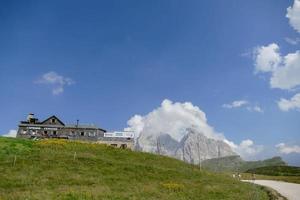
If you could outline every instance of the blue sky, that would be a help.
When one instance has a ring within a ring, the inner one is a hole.
[[[41,119],[56,113],[64,122],[74,123],[78,118],[82,122],[91,122],[109,130],[120,130],[127,126],[127,121],[135,114],[145,115],[158,107],[165,98],[175,102],[190,102],[205,112],[209,124],[236,144],[246,139],[251,139],[255,144],[264,146],[265,150],[256,156],[262,158],[274,155],[281,155],[290,163],[300,165],[300,155],[296,148],[300,146],[300,105],[296,103],[284,110],[279,107],[278,103],[282,97],[291,103],[292,97],[298,95],[300,73],[295,75],[296,83],[288,89],[270,86],[270,80],[275,71],[263,71],[262,63],[257,63],[257,56],[264,53],[260,49],[274,43],[278,45],[281,57],[299,51],[299,30],[287,16],[287,8],[294,5],[293,0],[213,1],[192,1],[164,0],[142,1],[138,0],[120,1],[0,1],[0,88],[1,94],[0,103],[1,119],[0,133],[4,134],[17,127],[18,122],[24,119],[28,113],[33,112]],[[295,152],[284,154],[274,146],[280,143],[285,143],[285,147],[294,147]],[[245,105],[228,107],[234,101],[246,101]],[[49,82],[49,76],[57,78]],[[260,107],[261,113],[253,108]],[[289,67],[281,63],[280,67]],[[295,9],[294,16],[299,11]]]

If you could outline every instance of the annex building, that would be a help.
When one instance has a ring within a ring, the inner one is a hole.
[[[116,147],[133,149],[134,143],[134,134],[131,132],[108,132],[104,129],[98,127],[94,125],[89,125],[79,124],[78,119],[76,124],[66,124],[54,115],[42,121],[37,118],[35,118],[34,114],[29,114],[26,121],[21,121],[18,127],[17,137],[21,138],[36,139],[41,139],[52,138],[63,139],[78,140],[87,141],[106,144]]]

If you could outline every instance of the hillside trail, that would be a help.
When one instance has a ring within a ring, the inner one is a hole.
[[[300,184],[283,182],[282,181],[264,180],[254,180],[256,181],[248,180],[243,180],[241,181],[253,183],[260,185],[269,187],[275,190],[283,196],[287,198],[289,200],[300,200]]]

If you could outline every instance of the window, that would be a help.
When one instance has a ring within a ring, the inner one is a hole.
[[[56,131],[53,131],[53,135],[56,135]]]
[[[47,131],[44,131],[44,134],[47,134]]]
[[[84,136],[84,132],[81,132],[81,136]]]
[[[116,144],[111,144],[111,146],[115,147],[119,146]]]
[[[56,121],[53,117],[51,120],[52,123],[55,123]]]
[[[127,144],[121,144],[121,147],[119,148],[126,149],[127,148]]]
[[[95,137],[96,136],[95,132],[89,132],[89,136],[91,137]]]

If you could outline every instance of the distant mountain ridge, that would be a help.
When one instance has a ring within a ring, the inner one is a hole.
[[[288,164],[283,161],[281,157],[274,157],[270,159],[255,161],[245,161],[239,156],[228,156],[228,157],[209,159],[202,162],[202,166],[203,168],[208,170],[220,172],[223,171],[235,171],[244,172],[251,169],[269,166],[285,166]]]
[[[252,173],[264,175],[273,176],[300,176],[300,167],[292,166],[286,166],[282,165],[284,166],[268,166],[251,169],[250,169],[245,172],[250,173]]]
[[[142,151],[160,154],[176,158],[192,164],[198,164],[202,161],[206,159],[217,158],[229,156],[237,155],[231,148],[228,144],[220,140],[217,140],[206,137],[203,133],[193,128],[189,128],[184,131],[186,131],[186,135],[179,142],[172,138],[169,134],[165,133],[161,133],[154,135],[141,134],[137,140],[136,149]]]
[[[140,135],[137,140],[136,147],[137,150],[159,154],[179,159],[192,164],[198,165],[201,163],[202,168],[212,171],[220,172],[229,171],[235,171],[244,172],[251,169],[268,166],[286,166],[287,164],[283,161],[281,157],[274,157],[270,159],[255,161],[245,161],[231,149],[229,145],[221,140],[218,140],[206,137],[203,133],[193,128],[188,128],[184,130],[186,134],[179,142],[174,139],[167,133],[150,134],[145,133]]]

